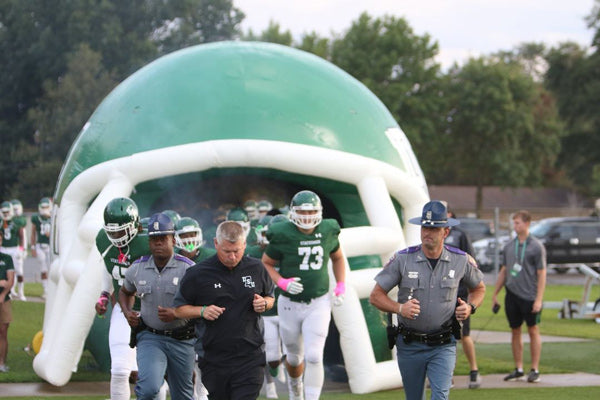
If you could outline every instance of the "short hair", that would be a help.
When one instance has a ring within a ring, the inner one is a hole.
[[[246,235],[242,226],[238,222],[234,221],[224,221],[219,224],[217,228],[216,235],[217,242],[220,244],[225,240],[233,243],[246,240]]]
[[[526,223],[531,221],[531,214],[526,210],[520,210],[513,214],[512,219],[520,218],[523,222],[527,222]]]

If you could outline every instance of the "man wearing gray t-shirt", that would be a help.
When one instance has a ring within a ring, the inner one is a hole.
[[[532,216],[528,211],[521,210],[513,215],[513,227],[517,236],[505,245],[503,252],[503,262],[495,285],[495,289],[492,299],[492,306],[498,305],[497,296],[504,285],[506,287],[505,306],[505,313],[512,332],[512,350],[516,369],[505,377],[504,381],[524,380],[523,361],[523,345],[521,335],[521,327],[524,321],[526,322],[530,339],[531,363],[531,369],[527,377],[528,382],[540,382],[539,363],[542,346],[539,325],[541,314],[543,297],[546,281],[546,252],[543,244],[536,238],[528,234]]]

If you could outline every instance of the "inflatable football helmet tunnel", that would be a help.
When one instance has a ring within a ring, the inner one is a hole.
[[[388,110],[365,86],[334,65],[314,55],[280,45],[246,42],[223,42],[186,48],[156,60],[127,78],[106,97],[82,129],[70,151],[57,184],[53,214],[52,250],[53,260],[43,328],[44,338],[40,352],[33,361],[36,373],[51,384],[61,386],[68,382],[86,346],[98,360],[108,357],[107,334],[108,319],[95,318],[94,306],[107,275],[94,238],[102,226],[103,207],[114,197],[127,196],[135,200],[143,217],[168,208],[199,220],[206,230],[211,212],[228,204],[240,206],[247,200],[266,198],[279,207],[289,203],[294,193],[305,188],[316,192],[324,203],[324,217],[337,218],[342,228],[340,239],[348,265],[346,301],[332,311],[351,391],[360,394],[401,386],[401,380],[393,353],[387,349],[384,316],[367,303],[374,276],[396,249],[419,242],[419,227],[403,223],[410,217],[420,215],[422,205],[429,199],[424,177],[408,141]]]

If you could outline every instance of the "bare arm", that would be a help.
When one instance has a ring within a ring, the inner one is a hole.
[[[413,299],[409,300],[405,303],[400,303],[395,301],[390,298],[385,290],[378,284],[376,284],[371,293],[369,299],[370,303],[381,311],[400,314],[403,318],[409,318],[420,313],[420,306],[417,299]]]
[[[493,292],[492,301],[492,306],[496,304],[499,304],[497,300],[497,296],[504,286],[506,281],[506,268],[505,266],[501,266],[495,285],[494,294]]]
[[[133,327],[137,326],[139,323],[139,317],[138,313],[132,310],[135,298],[134,299],[135,292],[130,292],[122,286],[119,291],[118,297],[118,301],[120,305],[124,315],[128,321],[129,325]]]
[[[546,268],[537,270],[537,288],[536,297],[532,309],[532,313],[537,313],[541,311],[543,303],[543,297],[545,289],[546,283]]]
[[[336,279],[336,282],[345,282],[345,278],[346,272],[344,257],[343,252],[340,246],[336,251],[330,254],[330,257],[332,261],[332,267],[333,273]]]
[[[196,306],[187,304],[175,308],[174,313],[175,317],[181,319],[185,319],[202,318],[210,321],[215,320],[225,311],[225,308],[216,306],[217,305]]]
[[[278,261],[270,257],[265,253],[264,253],[261,260],[267,270],[268,273],[272,280],[276,283],[283,277],[275,270],[275,267]]]

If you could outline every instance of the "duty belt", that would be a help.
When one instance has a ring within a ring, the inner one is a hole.
[[[451,338],[453,334],[451,327],[446,327],[434,332],[430,333],[420,333],[416,331],[406,328],[402,323],[398,329],[399,334],[402,336],[404,343],[408,344],[414,342],[424,343],[430,346],[438,346],[447,344],[451,343]]]
[[[195,333],[194,324],[189,324],[182,327],[176,329],[170,330],[159,330],[152,328],[147,325],[145,329],[152,333],[168,337],[171,337],[178,340],[185,340],[190,339],[196,337]]]

